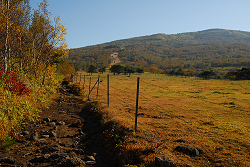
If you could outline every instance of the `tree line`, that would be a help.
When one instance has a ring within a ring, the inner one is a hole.
[[[72,71],[72,67],[63,60],[68,56],[68,51],[65,37],[67,33],[64,25],[60,23],[60,19],[58,16],[51,20],[51,14],[48,10],[48,4],[46,0],[42,2],[37,10],[32,10],[29,3],[29,0],[1,0],[0,3],[0,66],[5,71],[13,71],[27,73],[34,76],[41,75],[43,76],[42,82],[43,82],[48,72],[49,67],[56,63],[63,65]]]
[[[162,71],[160,70],[155,67],[151,67],[151,72],[156,74],[159,73],[165,74],[173,76],[194,76],[199,77],[205,79],[212,79],[210,78],[217,79],[223,79],[242,80],[250,80],[250,68],[248,68],[244,67],[240,69],[236,69],[231,71],[222,73],[217,70],[216,71],[212,70],[194,70],[182,69],[180,68],[175,70],[171,70],[167,71],[168,70]],[[130,65],[123,66],[119,64],[115,64],[117,65],[112,65],[110,69],[108,70],[114,74],[114,75],[124,73],[124,75],[126,75],[131,76],[129,75],[136,73],[140,73],[138,74],[144,73],[144,69],[142,68],[135,68]],[[103,67],[99,68],[98,67],[93,65],[89,65],[86,71],[92,75],[92,73],[96,73],[100,72],[101,73],[106,72],[107,67]]]
[[[217,71],[217,72],[213,70],[209,70],[195,71],[190,71],[186,69],[180,69],[168,71],[165,71],[164,73],[169,75],[182,76],[196,76],[205,79],[212,79],[210,78],[219,79],[224,79],[241,80],[250,80],[250,68],[248,68],[244,67],[240,69],[236,69],[222,74]],[[196,73],[193,73],[194,72]]]
[[[135,68],[129,65],[124,66],[117,64],[119,65],[112,65],[109,69],[114,75],[124,73],[124,75],[127,75],[127,73],[130,77],[130,75],[136,73],[134,72],[140,73],[138,74],[144,73],[144,69],[140,68]],[[96,66],[92,65],[90,65],[87,70],[87,72],[91,74],[93,73],[97,73],[97,71],[101,73],[106,72],[106,67],[102,67],[98,69]]]

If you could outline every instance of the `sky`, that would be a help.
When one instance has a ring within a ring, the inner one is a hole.
[[[48,9],[52,14],[51,19],[57,16],[60,16],[61,22],[67,29],[68,33],[66,37],[69,48],[77,48],[104,43],[122,39],[126,39],[136,37],[161,33],[168,34],[173,34],[200,31],[215,28],[219,28],[233,30],[247,31],[250,32],[250,0],[47,0],[49,5]],[[30,4],[33,9],[37,9],[42,0],[30,0]]]

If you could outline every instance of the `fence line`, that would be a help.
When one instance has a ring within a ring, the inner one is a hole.
[[[109,73],[107,76],[107,105],[109,108]]]
[[[135,119],[135,132],[137,132],[137,122],[138,110],[138,106],[139,92],[139,85],[140,77],[138,77],[137,80],[137,88],[136,101],[136,106]]]
[[[109,91],[110,87],[113,88],[117,89],[116,87],[110,86],[109,79],[110,81],[110,76],[108,73],[107,76],[107,106],[111,105],[110,104],[110,93]],[[140,80],[140,84],[142,84],[142,83],[147,85],[157,87],[163,89],[166,87],[159,86],[151,83],[148,83],[142,80]],[[83,89],[83,91],[85,87],[86,77],[88,76],[92,78],[92,75],[79,75],[79,74],[75,76],[74,77],[74,78],[78,76],[79,78],[79,76],[83,76],[84,78]],[[156,107],[161,107],[160,105],[155,104],[156,103],[150,99],[149,99],[141,94],[140,93],[140,97],[142,97],[153,103],[154,103],[154,105],[156,105]],[[99,75],[99,79],[104,78],[106,78],[105,76],[101,76]],[[120,89],[122,91],[127,92],[129,92],[123,89]],[[121,79],[117,78],[117,80],[124,80],[126,79]],[[98,87],[98,95],[99,93],[99,85]],[[173,91],[169,90],[170,92],[174,92],[173,90],[171,90]],[[72,80],[75,81],[77,81],[77,79]],[[94,77],[97,78],[98,78],[98,77]]]
[[[99,82],[99,76],[98,79],[90,91],[91,85],[91,78],[90,76],[90,81],[89,88],[88,101],[89,99],[90,101],[89,96],[96,85],[98,82],[97,92],[97,96],[98,96]]]
[[[138,112],[139,104],[138,106],[139,100],[139,85],[140,77],[138,77],[137,80],[137,85],[136,100],[136,104],[135,121],[135,132],[137,132],[137,122]],[[91,87],[91,82],[92,78],[90,75],[89,82],[89,87],[88,100],[90,100],[90,95],[93,90],[97,84],[97,99],[98,97],[99,88],[100,80],[100,75],[99,75],[97,80],[92,88]],[[109,99],[110,91],[109,93],[110,85],[110,77],[108,73],[107,76],[107,107],[109,107],[109,103],[110,103]],[[75,84],[79,83],[77,82],[79,74],[78,76],[78,74],[74,77],[73,78],[73,83],[77,83]],[[83,91],[85,87],[85,82],[86,76],[85,74],[84,76]],[[79,86],[81,83],[81,79],[82,75],[80,73]]]

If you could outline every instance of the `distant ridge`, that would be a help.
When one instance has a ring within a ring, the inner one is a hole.
[[[250,32],[221,29],[209,29],[204,31],[182,33],[169,35],[163,34],[162,33],[138,37],[114,41],[96,45],[73,49],[70,49],[68,61],[80,69],[84,69],[91,64],[100,67],[104,66],[105,67],[110,64],[110,54],[117,52],[122,64],[130,64],[135,67],[140,67],[146,69],[146,70],[153,66],[163,70],[167,70],[180,68],[185,69],[199,69],[201,70],[222,67],[232,68],[237,67],[250,66]]]

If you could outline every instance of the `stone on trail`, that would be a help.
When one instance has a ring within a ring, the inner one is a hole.
[[[59,111],[60,114],[66,114],[66,111]]]
[[[175,150],[176,151],[183,153],[192,157],[199,156],[201,151],[201,150],[196,149],[198,148],[194,148],[188,145],[180,145],[176,147]]]
[[[55,124],[59,125],[65,125],[65,122],[64,121],[60,121]]]
[[[165,160],[160,157],[155,157],[155,165],[158,167],[176,167],[176,164],[171,160]]]
[[[50,131],[49,134],[50,137],[56,137],[56,132],[54,131]]]
[[[15,164],[15,159],[12,158],[7,158],[7,157],[5,157],[0,159],[0,163],[4,162],[3,163],[7,163],[7,164]],[[0,165],[1,165],[1,164]]]
[[[45,161],[45,157],[43,156],[36,156],[36,157],[30,160],[30,162],[35,163],[41,163]]]
[[[68,167],[82,166],[85,166],[85,162],[79,158],[75,158],[71,159],[67,159],[64,163],[61,164]]]
[[[49,138],[49,135],[41,135],[42,138]]]
[[[38,140],[38,132],[34,132],[30,137],[30,139],[34,141]]]
[[[53,161],[57,159],[62,159],[60,160],[64,159],[67,159],[68,157],[69,156],[65,153],[55,153],[53,154],[49,157],[50,158],[48,159]]]
[[[29,135],[29,131],[24,131],[21,133],[24,137],[25,136]]]
[[[50,118],[43,118],[43,121],[50,122]]]
[[[83,160],[86,161],[95,161],[95,160],[94,156],[85,156]]]
[[[56,126],[56,123],[55,122],[51,122],[50,121],[49,126],[53,126],[51,127]]]

